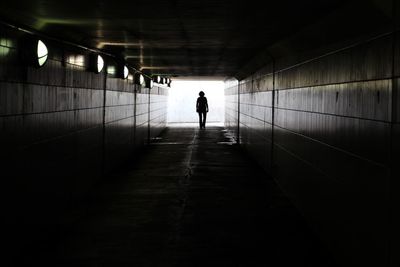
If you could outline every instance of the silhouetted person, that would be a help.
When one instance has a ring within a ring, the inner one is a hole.
[[[202,91],[200,91],[199,94],[200,97],[198,97],[196,105],[196,111],[199,115],[199,119],[200,129],[205,129],[205,125],[206,121],[207,113],[209,110],[207,100],[207,98],[203,96],[206,94]]]

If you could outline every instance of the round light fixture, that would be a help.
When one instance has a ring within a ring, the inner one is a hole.
[[[103,70],[104,66],[104,58],[103,60],[102,56],[98,55],[97,58],[97,73],[99,73]]]
[[[39,40],[38,39],[37,46],[37,62],[39,67],[41,67],[47,62],[48,56],[48,49],[46,45],[45,45],[43,41]]]
[[[129,70],[127,66],[125,64],[124,69],[124,73],[122,74],[124,74],[123,78],[126,79],[127,79],[129,74]]]
[[[133,82],[137,85],[139,85],[143,87],[145,87],[146,83],[146,79],[145,79],[144,75],[139,72],[136,72],[135,75],[134,81],[136,82]]]
[[[153,79],[149,78],[145,78],[145,87],[151,89],[153,88],[154,84],[154,83]]]

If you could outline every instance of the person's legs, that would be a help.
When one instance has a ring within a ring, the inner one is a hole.
[[[203,128],[205,128],[207,113],[208,112],[204,112],[203,115]]]
[[[202,119],[202,112],[198,112],[199,117],[199,121],[200,129],[201,129],[203,124]]]

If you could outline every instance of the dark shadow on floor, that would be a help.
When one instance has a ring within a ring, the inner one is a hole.
[[[278,267],[283,266],[314,267],[336,266],[329,255],[306,225],[302,218],[272,180],[235,145],[222,127],[211,127],[201,131],[196,128],[180,128],[167,129],[146,151],[135,157],[131,163],[109,177],[102,185],[97,187],[86,201],[62,217],[52,233],[52,238],[35,245],[16,260],[18,265],[31,266],[117,266],[267,266]]]

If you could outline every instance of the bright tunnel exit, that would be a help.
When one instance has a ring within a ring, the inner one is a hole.
[[[196,112],[196,101],[199,96],[199,92],[203,91],[208,101],[209,111],[207,115],[207,123],[223,123],[225,115],[224,112],[224,81],[209,81],[187,80],[174,80],[169,91],[168,110],[168,118],[167,122],[170,124],[177,123],[198,123],[199,118]]]

